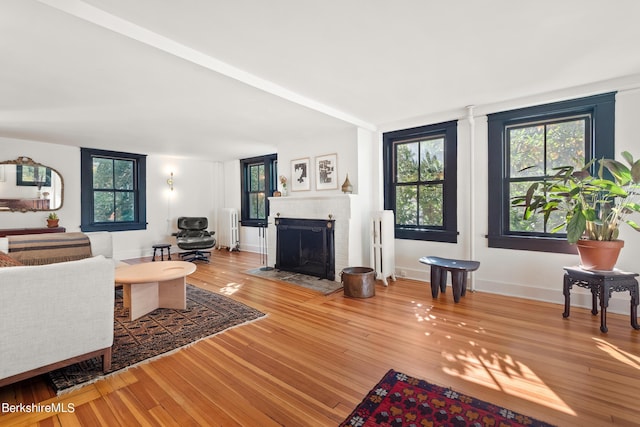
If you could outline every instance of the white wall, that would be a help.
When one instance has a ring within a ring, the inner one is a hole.
[[[625,150],[630,151],[635,157],[640,157],[640,143],[637,137],[637,120],[640,113],[640,91],[633,87],[640,87],[640,82],[626,82],[618,86],[599,86],[591,88],[586,87],[505,103],[498,106],[483,106],[471,121],[463,110],[435,120],[427,118],[385,127],[384,132],[443,121],[458,119],[458,238],[458,244],[402,240],[396,239],[396,270],[398,275],[429,281],[429,268],[417,262],[420,257],[434,254],[445,257],[468,259],[472,257],[481,263],[481,267],[472,277],[476,290],[560,303],[564,301],[562,293],[563,266],[578,265],[577,255],[560,254],[489,248],[485,236],[488,232],[487,133],[487,114],[527,106],[586,96],[618,90],[616,98],[616,157],[620,159],[620,153]],[[637,254],[640,249],[640,235],[624,224],[619,237],[625,240],[625,246],[616,267],[623,270],[639,272],[637,264]],[[615,292],[609,306],[611,311],[629,313],[629,294]],[[573,289],[572,294],[572,304],[590,308],[591,294],[583,289]],[[472,138],[470,121],[474,122],[475,130]],[[470,144],[474,141],[473,150]]]
[[[176,221],[179,216],[208,216],[211,230],[215,229],[217,208],[219,207],[220,179],[222,167],[220,163],[153,155],[148,155],[147,160],[147,230],[113,232],[114,256],[119,259],[125,259],[152,255],[151,245],[157,242],[168,242],[175,245],[175,239],[171,235],[176,229]],[[0,159],[13,160],[20,156],[30,157],[35,161],[57,169],[64,179],[64,205],[57,212],[60,218],[60,226],[65,227],[68,232],[80,231],[81,214],[80,199],[80,148],[61,145],[0,138]],[[42,227],[46,225],[47,212],[0,212],[0,228],[15,228]],[[172,170],[174,174],[174,191],[170,192],[166,182]]]

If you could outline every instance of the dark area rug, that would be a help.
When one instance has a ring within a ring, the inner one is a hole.
[[[390,369],[378,384],[369,393],[363,401],[340,426],[370,427],[375,426],[436,426],[459,427],[471,426],[532,427],[552,427],[551,425],[535,419],[457,392],[448,388],[437,386]]]
[[[300,286],[328,295],[338,290],[343,288],[343,283],[329,280],[294,272],[281,271],[274,269],[265,271],[260,268],[249,270],[245,273],[263,278],[282,281],[294,284]]]
[[[122,289],[116,290],[114,330],[114,343],[112,349],[112,366],[109,374],[118,371],[143,361],[157,357],[228,329],[264,317],[264,313],[222,295],[210,292],[191,285],[187,285],[187,310],[159,308],[133,321],[128,321],[128,309],[123,308]],[[56,393],[68,391],[73,387],[99,379],[105,375],[102,371],[102,364],[100,358],[94,358],[48,373]]]

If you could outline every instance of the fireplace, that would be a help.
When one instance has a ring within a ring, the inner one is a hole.
[[[276,259],[275,268],[281,270],[301,273],[335,281],[335,269],[334,220],[286,218],[277,218],[275,222],[276,230]]]

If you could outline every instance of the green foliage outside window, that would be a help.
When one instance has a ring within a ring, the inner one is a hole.
[[[395,202],[396,212],[396,224],[406,226],[441,227],[443,223],[444,137],[438,137],[430,139],[410,142],[400,142],[396,144],[396,198]]]
[[[134,161],[107,158],[93,157],[93,176],[94,204],[93,209],[95,222],[128,222],[136,220],[135,209]]]
[[[535,182],[544,182],[556,173],[555,168],[566,165],[571,165],[577,167],[585,163],[585,148],[588,135],[588,124],[590,119],[586,116],[566,119],[555,122],[551,121],[547,122],[522,125],[507,128],[507,137],[510,160],[509,185],[509,191],[510,197],[525,194],[528,188]],[[556,212],[552,213],[546,225],[542,214],[535,214],[524,220],[521,209],[510,205],[509,230],[513,232],[524,232],[547,233],[558,225],[564,222],[563,216]]]
[[[266,198],[265,193],[265,168],[264,163],[249,165],[249,219],[266,219],[266,206],[265,202]]]

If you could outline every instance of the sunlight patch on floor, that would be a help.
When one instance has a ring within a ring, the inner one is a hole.
[[[474,341],[469,341],[466,348],[461,348],[455,353],[443,351],[443,370],[446,374],[521,398],[552,409],[576,416],[575,412],[526,365],[507,354],[491,351],[483,347],[481,343]],[[429,306],[413,301],[414,307],[414,314],[416,321],[424,323],[430,327],[425,332],[425,336],[435,336],[437,330],[441,324],[447,326],[438,332],[448,341],[456,338],[451,332],[452,325],[458,328],[473,328],[473,326],[463,322],[454,323],[448,322],[446,318],[440,318],[432,313],[433,305]],[[636,365],[640,367],[640,358],[625,353],[626,358],[634,357]],[[482,327],[478,327],[473,330],[480,335],[486,332]]]
[[[640,370],[640,357],[631,353],[621,350],[617,347],[602,339],[598,338],[592,338],[597,344],[597,348],[611,356],[611,357],[636,369]]]
[[[470,342],[470,350],[460,349],[457,354],[443,352],[442,355],[451,367],[443,366],[443,372],[456,377],[501,391],[508,394],[572,415],[577,414],[527,366],[521,362],[514,360],[511,355],[491,352],[475,343]]]
[[[242,284],[232,282],[230,283],[229,283],[224,287],[220,289],[220,293],[227,295],[231,295],[238,291],[242,286]]]

